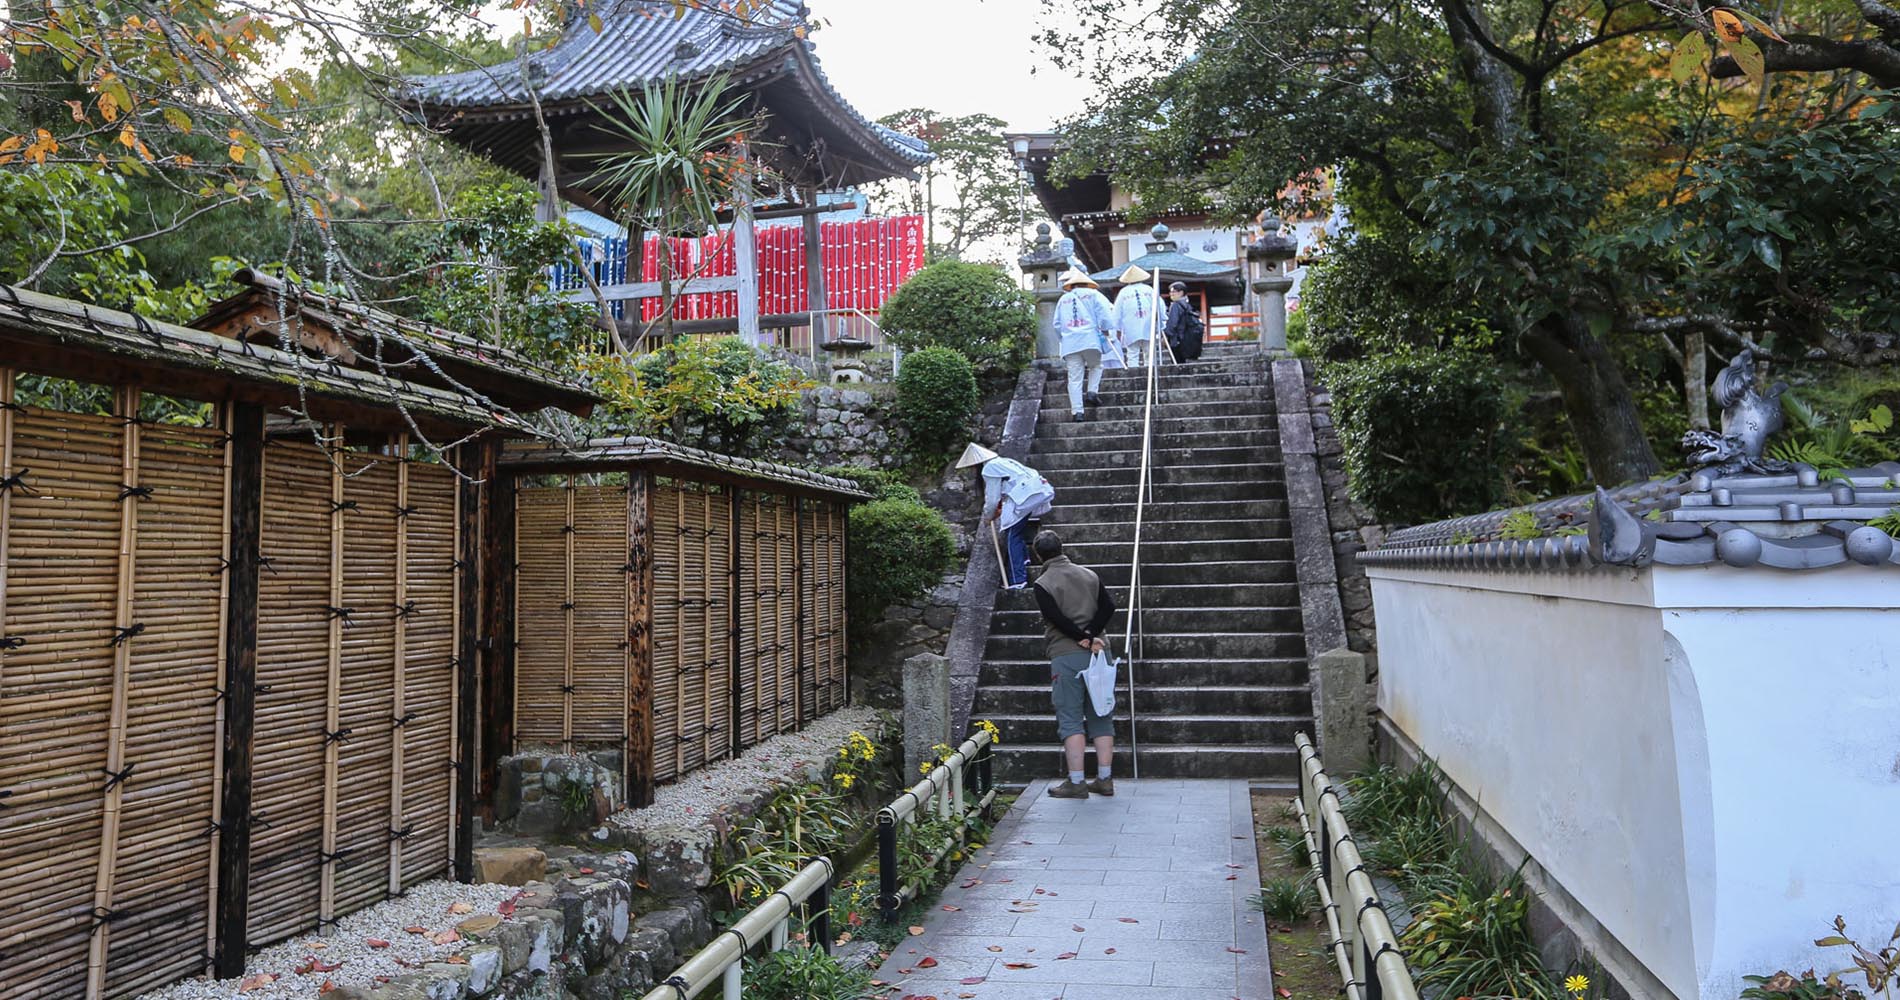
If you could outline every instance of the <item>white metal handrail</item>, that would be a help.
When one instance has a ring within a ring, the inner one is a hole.
[[[715,981],[723,981],[723,1000],[742,1000],[743,960],[757,942],[766,941],[771,952],[784,949],[790,939],[790,918],[797,907],[810,899],[812,931],[806,946],[829,951],[829,888],[834,866],[828,858],[820,857],[809,862],[790,880],[680,966],[672,975],[644,995],[643,1000],[692,1000]]]
[[[893,922],[904,901],[915,897],[921,888],[915,883],[899,885],[897,838],[902,826],[926,803],[937,818],[962,817],[988,812],[997,794],[991,775],[992,736],[987,729],[978,729],[952,754],[930,770],[923,779],[901,794],[878,812],[879,904],[881,918]],[[965,808],[965,770],[975,767],[978,799],[973,808]],[[961,823],[943,846],[944,853],[963,840],[966,828]]]
[[[1129,709],[1131,776],[1139,779],[1139,750],[1135,690],[1135,666],[1138,658],[1135,640],[1142,611],[1141,603],[1140,554],[1146,503],[1151,499],[1152,475],[1153,406],[1158,389],[1158,371],[1164,338],[1160,329],[1160,290],[1161,275],[1158,269],[1153,276],[1155,307],[1151,311],[1148,349],[1145,367],[1145,394],[1143,406],[1143,430],[1136,498],[1133,543],[1131,553],[1129,588],[1129,606],[1126,613],[1123,652],[1128,662],[1128,699]],[[1170,345],[1169,356],[1173,357]]]
[[[1386,911],[1345,822],[1337,788],[1323,769],[1316,751],[1306,733],[1295,734],[1301,768],[1300,794],[1294,801],[1327,926],[1333,958],[1344,983],[1346,1000],[1418,1000],[1418,992]],[[1354,906],[1355,916],[1341,920],[1340,900]]]

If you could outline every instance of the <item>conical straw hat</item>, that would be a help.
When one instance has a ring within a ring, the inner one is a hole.
[[[1097,282],[1087,274],[1077,269],[1072,268],[1062,273],[1058,283],[1065,288],[1075,285],[1086,285],[1090,287],[1097,287]]]
[[[1145,283],[1151,278],[1151,274],[1138,265],[1132,264],[1117,278],[1123,284],[1138,284]]]
[[[966,449],[958,461],[956,467],[960,469],[978,466],[998,457],[997,453],[979,444],[972,442]]]

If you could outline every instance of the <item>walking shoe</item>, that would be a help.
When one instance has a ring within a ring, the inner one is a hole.
[[[1087,790],[1093,794],[1112,797],[1115,793],[1113,777],[1109,778],[1092,780],[1086,783]]]
[[[1084,394],[1084,402],[1086,406],[1096,406],[1100,404],[1101,400],[1098,393],[1089,392]]]
[[[1078,423],[1087,422],[1087,415],[1085,411],[1074,411],[1071,416],[1072,422]]]
[[[1086,784],[1070,782],[1066,780],[1048,789],[1047,795],[1052,798],[1073,799],[1085,799],[1089,797],[1089,788]]]

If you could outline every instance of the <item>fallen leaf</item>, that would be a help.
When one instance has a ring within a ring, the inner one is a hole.
[[[331,980],[327,979],[318,987],[318,994],[322,995],[335,990],[338,986]]]
[[[644,880],[636,880],[635,887],[642,890],[646,890],[650,889],[650,884]]]
[[[497,913],[505,917],[513,915],[516,910],[516,905],[515,901],[511,899],[498,904],[497,909]]]
[[[917,968],[927,969],[936,967],[939,963],[934,957],[927,956],[917,963]]]
[[[992,945],[987,947],[987,951],[994,953],[999,953],[1005,950],[1000,946]]]
[[[1231,875],[1226,876],[1225,879],[1230,881],[1237,880],[1238,876],[1229,874]]]
[[[982,884],[982,879],[973,877],[967,879],[961,884],[961,888],[967,889]]]
[[[901,968],[898,970],[901,975],[910,975],[914,973],[914,969],[910,968]]]
[[[263,973],[247,977],[241,981],[238,989],[240,993],[262,988],[274,982],[278,977],[274,974]]]
[[[960,912],[961,907],[949,904],[942,904],[941,909],[948,912]]]
[[[1104,955],[1111,955],[1116,954],[1117,950],[1116,948],[1111,947],[1104,950]]]
[[[1057,960],[1067,960],[1077,958],[1077,952],[1065,952],[1057,956]]]
[[[1008,962],[1003,965],[1008,969],[1017,970],[1038,968],[1035,964],[1026,962]]]
[[[970,1000],[970,998],[974,998],[978,995],[976,993],[958,993],[959,1000]]]
[[[1045,888],[1038,887],[1033,890],[1035,894],[1043,894],[1047,892]]]
[[[414,925],[403,928],[408,933],[414,935],[426,934],[430,932],[428,928],[420,925]]]
[[[1276,989],[1276,993],[1285,1000],[1289,1000],[1292,996],[1291,991],[1283,987]]]
[[[973,976],[960,979],[960,985],[977,985],[985,982],[985,977],[977,976]]]
[[[452,928],[429,936],[429,940],[435,944],[442,945],[457,942],[460,938],[460,934]]]
[[[1224,867],[1237,870],[1243,868],[1243,865],[1230,863]]]
[[[875,979],[870,981],[870,985],[875,986],[880,986],[880,987],[889,985],[890,984],[886,981]]]
[[[368,947],[378,949],[390,947],[390,942],[384,939],[376,938],[365,938],[365,943]]]
[[[1078,933],[1086,933],[1085,928],[1081,925],[1072,925],[1072,931]]]
[[[1229,946],[1225,951],[1236,954],[1248,954],[1247,950]]]
[[[850,926],[856,927],[862,925],[864,918],[860,913],[854,911],[847,914],[846,922]]]
[[[1119,922],[1131,924],[1138,924],[1139,922],[1137,918],[1123,917],[1118,918]]]
[[[463,965],[468,964],[468,957],[461,955],[451,955],[444,958],[442,961],[447,964]]]
[[[584,875],[590,875],[595,873],[595,869],[588,867],[579,867],[579,872]]]
[[[448,913],[453,914],[464,914],[473,912],[474,908],[473,904],[465,902],[457,902],[449,906]]]
[[[910,936],[920,936],[925,933],[925,927],[918,925],[913,925],[907,928]]]
[[[314,973],[327,973],[335,971],[342,967],[342,963],[324,963],[320,961],[313,955],[307,955],[294,971],[299,975],[306,975]]]

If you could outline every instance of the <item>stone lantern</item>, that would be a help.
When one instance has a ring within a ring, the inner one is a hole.
[[[1297,254],[1297,240],[1281,233],[1283,221],[1269,211],[1263,211],[1260,216],[1261,236],[1246,248],[1247,283],[1254,294],[1261,323],[1260,347],[1264,352],[1283,353],[1288,351],[1286,295],[1293,283],[1292,277],[1286,273],[1288,264]]]
[[[1069,267],[1069,242],[1054,243],[1050,224],[1038,223],[1036,237],[1031,251],[1019,258],[1019,267],[1031,280],[1031,289],[1035,297],[1037,314],[1036,353],[1037,358],[1054,358],[1060,356],[1059,341],[1054,324],[1055,305],[1062,295],[1058,277]]]

